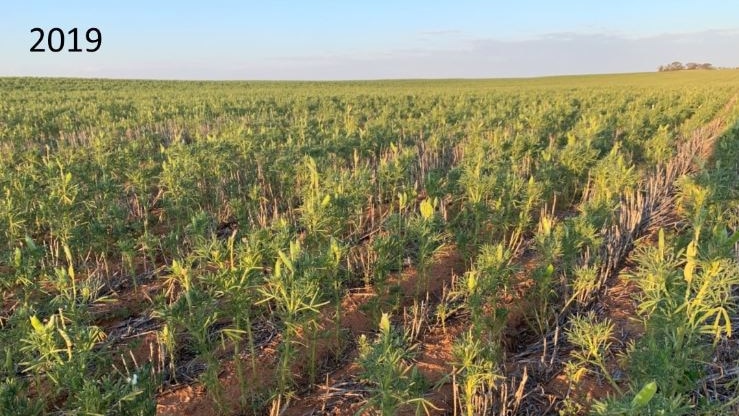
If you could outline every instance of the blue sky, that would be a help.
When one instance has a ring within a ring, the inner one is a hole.
[[[672,60],[711,62],[720,66],[739,66],[739,2],[731,0],[675,1],[471,1],[377,1],[364,3],[347,1],[213,1],[204,2],[139,0],[115,2],[71,1],[5,1],[0,4],[0,76],[14,75],[184,79],[341,79],[499,77],[649,71]],[[36,35],[29,33],[32,27],[88,28],[94,26],[103,32],[103,46],[97,53],[29,53]]]

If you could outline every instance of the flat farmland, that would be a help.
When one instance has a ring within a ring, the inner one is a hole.
[[[0,78],[0,415],[290,415],[737,414],[737,285],[739,281],[739,70],[697,70],[654,73],[513,79],[326,82],[218,82]]]

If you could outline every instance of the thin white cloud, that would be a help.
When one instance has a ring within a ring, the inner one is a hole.
[[[599,32],[587,33],[568,32],[550,33],[525,39],[470,38],[463,33],[456,34],[451,30],[429,31],[438,32],[439,42],[420,42],[413,46],[347,52],[337,51],[297,55],[277,55],[270,58],[234,55],[222,59],[174,61],[165,57],[133,62],[91,61],[81,66],[79,60],[55,61],[55,66],[42,73],[38,69],[42,65],[36,65],[33,72],[21,66],[7,75],[83,76],[132,78],[179,79],[313,79],[318,80],[347,79],[418,78],[467,78],[512,77],[570,74],[654,71],[660,65],[675,61],[710,62],[717,66],[739,66],[739,56],[735,53],[739,40],[739,28],[688,33],[665,33],[657,35],[636,37],[618,33]]]
[[[447,29],[445,30],[436,30],[422,31],[418,33],[419,35],[426,36],[456,36],[461,35],[465,33],[460,30],[452,29]]]
[[[407,78],[505,77],[571,74],[652,71],[660,65],[677,60],[684,61],[710,62],[718,66],[738,66],[739,62],[734,50],[739,43],[739,30],[715,30],[693,33],[677,33],[635,37],[612,33],[587,33],[565,32],[544,34],[534,38],[521,40],[503,40],[486,38],[462,39],[452,45],[437,48],[427,47],[396,49],[371,53],[289,57],[283,63],[304,63],[304,67],[285,67],[279,72],[307,79]]]

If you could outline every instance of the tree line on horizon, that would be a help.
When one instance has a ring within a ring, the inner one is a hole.
[[[678,61],[676,61],[666,65],[662,65],[658,67],[658,72],[678,71],[683,70],[710,70],[717,69],[710,63],[701,63],[689,62],[684,64]]]

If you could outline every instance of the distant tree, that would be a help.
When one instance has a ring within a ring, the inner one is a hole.
[[[708,63],[703,63],[689,62],[685,64],[678,61],[676,61],[666,65],[661,65],[657,68],[659,72],[673,71],[688,70],[711,70],[716,68],[712,64]]]

